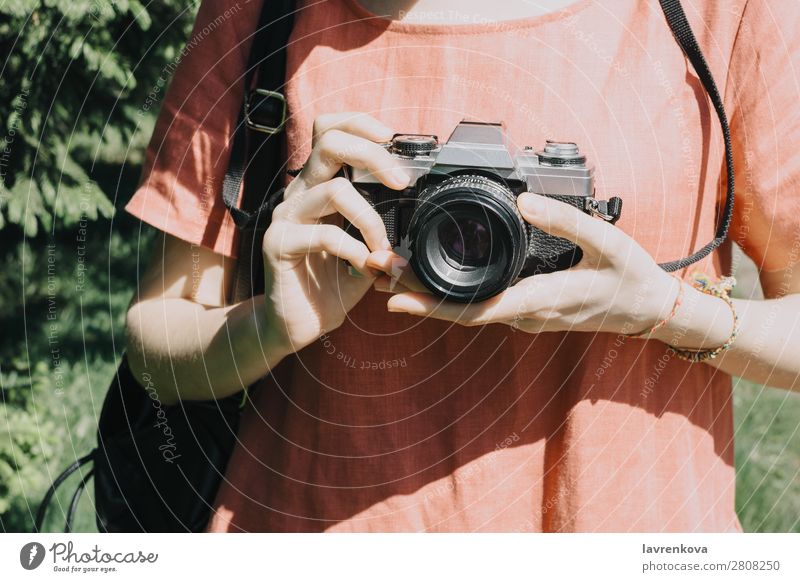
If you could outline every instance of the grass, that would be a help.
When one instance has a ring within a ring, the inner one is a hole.
[[[736,510],[744,530],[748,532],[800,532],[800,394],[762,386],[737,379],[734,384],[735,458],[737,479],[736,490]],[[737,285],[733,293],[735,297],[747,299],[763,299],[755,265],[734,245],[733,262]]]
[[[745,532],[800,532],[800,394],[764,387],[743,381],[737,381],[734,391],[737,484],[736,491],[736,509]]]

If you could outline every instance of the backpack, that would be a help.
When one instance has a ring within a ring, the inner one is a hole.
[[[208,402],[183,402],[161,409],[155,407],[146,389],[132,376],[124,356],[105,398],[98,425],[98,446],[65,469],[54,481],[44,497],[36,516],[35,531],[40,531],[48,505],[57,488],[74,472],[93,461],[93,468],[84,474],[72,497],[63,531],[69,533],[80,496],[90,479],[94,477],[97,527],[102,532],[197,532],[205,529],[217,491],[234,446],[244,399],[239,394]],[[292,28],[295,2],[288,0],[264,0],[245,78],[245,98],[235,130],[228,169],[223,184],[222,198],[240,233],[232,300],[239,301],[263,292],[263,265],[260,242],[271,218],[272,210],[282,199],[282,133],[288,111],[282,89],[285,82],[286,45]],[[715,108],[724,135],[727,182],[727,197],[714,239],[686,258],[660,264],[665,271],[677,271],[709,255],[726,239],[733,212],[734,196],[733,158],[729,126],[717,86],[693,34],[679,0],[659,0],[673,35],[698,75]],[[165,462],[162,433],[158,427],[159,412],[168,420],[174,438],[175,452],[172,462]],[[244,181],[244,197],[238,204],[240,187]]]

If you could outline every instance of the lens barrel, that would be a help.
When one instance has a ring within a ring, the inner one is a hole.
[[[516,280],[524,264],[527,246],[527,233],[526,224],[517,210],[516,198],[510,189],[500,181],[480,175],[469,174],[451,177],[422,191],[418,196],[408,232],[411,245],[410,263],[419,280],[434,293],[449,300],[466,303],[485,300],[501,292]]]

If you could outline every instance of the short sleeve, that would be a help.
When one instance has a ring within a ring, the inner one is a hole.
[[[795,0],[750,0],[745,7],[732,52],[728,83],[728,106],[735,157],[736,183],[735,215],[731,235],[763,271],[777,271],[790,268],[800,260],[800,4]]]
[[[228,0],[204,0],[200,6],[191,36],[173,63],[167,65],[151,95],[155,97],[173,70],[174,75],[162,103],[153,134],[147,149],[139,187],[125,208],[128,212],[163,232],[227,256],[235,256],[236,230],[222,202],[221,189],[230,154],[229,141],[236,124],[243,97],[243,77],[247,64],[252,35],[259,19],[261,0],[241,3]],[[142,106],[142,112],[146,112],[151,96]]]

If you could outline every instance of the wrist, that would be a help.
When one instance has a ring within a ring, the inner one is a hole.
[[[675,315],[682,301],[684,291],[680,279],[673,274],[669,274],[659,269],[658,275],[647,280],[645,284],[641,285],[633,300],[631,308],[631,318],[622,331],[629,337],[649,339],[655,337],[657,331],[666,326]]]
[[[253,301],[261,302],[254,311],[254,324],[259,343],[261,357],[265,358],[270,368],[282,359],[296,351],[293,346],[286,327],[278,320],[271,302],[264,294],[253,298]]]
[[[683,281],[684,295],[681,304],[674,315],[667,324],[651,335],[652,339],[657,339],[675,348],[698,350],[712,349],[727,342],[734,324],[730,308],[722,299],[704,293]]]

